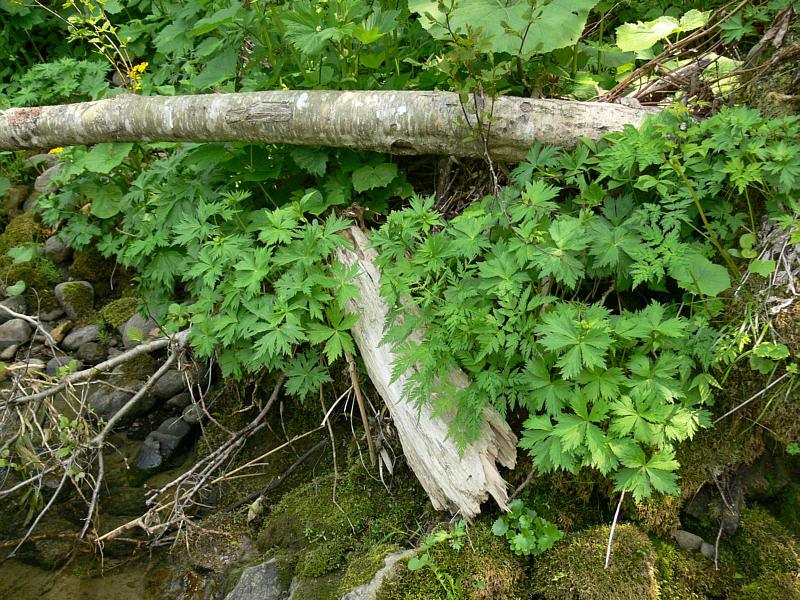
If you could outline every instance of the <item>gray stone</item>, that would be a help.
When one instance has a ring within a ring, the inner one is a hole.
[[[24,296],[20,295],[10,297],[0,302],[0,307],[5,307],[17,313],[26,314],[27,304]],[[6,311],[0,308],[0,324],[16,317],[14,317]]]
[[[44,252],[47,257],[56,264],[62,264],[69,260],[72,253],[72,251],[67,244],[62,241],[56,236],[51,236],[44,242]]]
[[[703,542],[700,549],[701,554],[710,560],[714,560],[716,556],[716,551],[715,546],[709,543]]]
[[[5,360],[11,360],[15,357],[19,347],[18,345],[9,346],[0,352],[0,359]]]
[[[107,356],[107,349],[101,344],[97,342],[92,341],[81,344],[77,350],[77,357],[88,364],[96,364],[105,360]]]
[[[76,350],[85,343],[97,341],[99,339],[100,329],[98,325],[88,325],[75,330],[68,334],[62,341],[61,346],[65,349],[71,351]]]
[[[26,199],[30,191],[29,186],[13,186],[7,190],[3,196],[2,203],[6,215],[10,216],[14,216],[18,214]]]
[[[168,468],[171,460],[176,454],[186,434],[182,436],[171,435],[157,430],[150,433],[143,442],[136,459],[136,467],[143,470],[154,470]]]
[[[58,162],[59,158],[57,153],[39,153],[26,158],[24,161],[25,166],[29,168],[34,167],[41,164],[46,168],[54,165]]]
[[[200,406],[196,404],[191,404],[184,409],[182,413],[182,419],[187,423],[191,425],[199,424],[203,416],[203,412]]]
[[[89,395],[87,401],[91,409],[100,417],[107,420],[115,414],[132,398],[132,394],[121,390],[112,388],[101,384],[97,384]]]
[[[185,379],[182,373],[176,370],[168,370],[155,382],[150,392],[159,399],[165,400],[169,399],[178,394],[186,389]]]
[[[46,322],[51,321],[56,321],[65,315],[64,311],[61,307],[57,307],[52,310],[47,312],[40,313],[40,319]]]
[[[132,328],[138,330],[142,337],[142,341],[146,341],[152,338],[151,333],[158,325],[152,318],[146,319],[138,313],[134,315],[119,328],[122,338],[123,344],[125,348],[132,348],[141,342],[132,340],[129,336],[129,332]]]
[[[187,392],[182,392],[172,397],[165,403],[166,407],[177,410],[182,410],[186,407],[190,405],[192,401],[191,395]]]
[[[385,578],[392,573],[398,563],[405,560],[414,554],[416,550],[400,550],[386,556],[384,560],[384,565],[380,570],[376,572],[372,580],[366,584],[360,586],[342,596],[341,600],[374,600]]]
[[[60,169],[60,164],[54,164],[48,168],[37,177],[34,183],[34,190],[42,194],[48,194],[55,191],[57,189],[55,185],[51,183],[51,181],[55,175],[59,173]]]
[[[701,537],[697,535],[684,530],[677,530],[674,535],[675,540],[677,544],[681,549],[689,551],[696,551],[700,549],[704,541]]]
[[[158,428],[157,431],[161,433],[180,438],[181,439],[187,435],[191,429],[191,425],[180,417],[170,417],[163,422]]]
[[[71,320],[78,320],[92,312],[94,304],[94,290],[91,284],[87,281],[71,281],[58,284],[54,290],[56,298],[63,309]]]
[[[289,596],[288,592],[281,583],[281,575],[277,559],[273,558],[261,564],[249,567],[244,570],[235,588],[226,596],[224,600],[287,600]]]
[[[36,212],[40,212],[41,209],[38,206],[37,202],[42,194],[38,192],[34,191],[28,196],[23,205],[23,212],[27,213]]]
[[[51,358],[46,364],[45,373],[50,376],[55,376],[58,369],[69,364],[72,360],[76,360],[76,370],[80,370],[83,366],[82,362],[69,355],[59,356]]]
[[[25,320],[16,318],[0,324],[0,351],[14,345],[21,345],[27,343],[31,338],[33,330]]]

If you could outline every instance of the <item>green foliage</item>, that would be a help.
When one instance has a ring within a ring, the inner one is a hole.
[[[536,556],[548,550],[563,537],[563,533],[554,525],[543,518],[538,516],[535,511],[525,506],[522,500],[517,499],[508,504],[509,513],[498,518],[493,524],[492,531],[496,536],[505,536],[515,554],[527,556],[531,555]]]
[[[597,144],[588,142],[569,153],[535,146],[497,198],[486,198],[446,223],[430,199],[414,198],[406,210],[393,212],[372,239],[380,251],[384,295],[394,309],[387,339],[399,346],[395,377],[413,367],[405,390],[419,405],[432,400],[438,412],[456,411],[452,434],[466,444],[477,434],[486,405],[503,413],[521,408],[529,414],[521,442],[540,470],[594,468],[639,500],[658,492],[678,493],[673,446],[710,424],[707,406],[713,402],[714,366],[734,359],[722,352],[724,335],[713,326],[723,307],[718,297],[730,288],[737,265],[723,266],[715,249],[736,246],[742,231],[756,231],[751,199],[760,197],[778,213],[800,185],[800,179],[777,171],[772,156],[800,132],[798,118],[770,121],[747,109],[730,109],[694,126],[679,112],[667,112],[646,122],[638,131],[631,127]],[[469,374],[472,384],[461,390],[449,389],[446,374],[457,367]]]

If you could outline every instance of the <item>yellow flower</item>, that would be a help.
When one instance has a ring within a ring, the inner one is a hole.
[[[135,90],[141,89],[141,85],[140,81],[144,72],[148,68],[149,63],[145,61],[132,67],[129,71],[128,75],[132,85],[132,88]]]
[[[64,148],[62,147],[56,147],[50,150],[49,150],[48,154],[57,154],[63,152]]]

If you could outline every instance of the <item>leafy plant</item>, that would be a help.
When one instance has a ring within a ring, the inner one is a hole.
[[[515,554],[527,556],[536,556],[548,550],[563,537],[563,533],[553,524],[538,515],[534,510],[527,508],[522,500],[516,499],[508,504],[509,512],[495,520],[491,531],[497,536],[506,538]]]
[[[431,556],[430,551],[434,546],[447,542],[454,551],[461,551],[464,545],[464,541],[467,536],[465,519],[459,519],[452,531],[444,529],[439,529],[427,536],[419,546],[415,555],[410,558],[407,564],[407,568],[412,571],[423,569],[430,569],[434,574],[446,595],[447,600],[457,600],[463,596],[461,582],[455,579],[448,573],[439,567],[436,562]]]

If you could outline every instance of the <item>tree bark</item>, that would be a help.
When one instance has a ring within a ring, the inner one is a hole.
[[[472,517],[480,512],[480,505],[490,494],[502,509],[506,508],[508,498],[505,483],[495,463],[512,469],[516,462],[516,437],[504,419],[492,407],[485,410],[485,419],[478,439],[461,453],[449,434],[449,420],[433,413],[431,406],[424,406],[421,411],[405,398],[403,390],[408,374],[393,381],[391,377],[395,357],[392,348],[382,343],[389,307],[380,295],[380,273],[374,261],[377,252],[367,247],[369,241],[360,229],[354,227],[349,230],[356,252],[340,249],[336,258],[345,265],[357,264],[359,272],[354,281],[360,291],[359,298],[348,303],[348,310],[361,317],[351,331],[373,384],[388,407],[409,465],[428,494],[434,508]],[[462,371],[455,371],[450,374],[451,381],[458,387],[465,387],[470,382]]]
[[[248,141],[265,143],[320,145],[411,155],[444,155],[484,157],[484,143],[472,128],[476,121],[474,103],[462,107],[457,94],[446,92],[386,91],[356,92],[324,91],[270,91],[261,92],[162,97],[148,97],[126,94],[94,102],[27,108],[13,108],[0,112],[0,150],[37,149],[109,142],[187,141],[192,142]],[[638,126],[650,111],[613,104],[502,96],[479,107],[481,113],[491,111],[491,119],[482,118],[492,159],[503,161],[521,161],[535,142],[571,147],[583,136],[595,139],[607,132],[620,130],[627,124]]]

